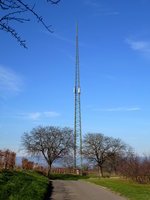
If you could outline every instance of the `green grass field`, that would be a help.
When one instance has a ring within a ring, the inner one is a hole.
[[[11,171],[3,170],[1,171],[0,172],[0,200],[43,200],[46,196],[47,190],[50,185],[50,182],[48,178],[41,175],[33,172],[19,171]]]
[[[123,180],[119,178],[105,178],[101,179],[95,178],[91,178],[86,181],[105,187],[108,188],[113,191],[120,194],[121,195],[128,198],[128,199],[133,200],[150,200],[150,184],[139,184],[127,181],[128,180]]]
[[[0,200],[45,200],[46,198],[47,189],[49,188],[49,192],[51,192],[50,183],[49,179],[46,177],[42,175],[33,172],[19,171],[8,171],[4,170],[0,172]],[[72,180],[78,180],[87,181],[107,188],[131,200],[150,200],[150,184],[139,184],[131,182],[118,178],[98,178],[94,175],[90,176],[83,176],[64,174],[52,174],[50,179]]]
[[[102,186],[111,190],[131,200],[150,200],[150,184],[139,184],[128,181],[123,179],[117,178],[98,178],[95,176],[94,178],[94,175],[90,176],[80,176],[74,175],[60,174],[56,175],[58,174],[52,176],[53,179],[70,180],[82,180],[86,181]]]

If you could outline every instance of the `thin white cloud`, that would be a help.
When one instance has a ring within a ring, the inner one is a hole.
[[[54,38],[55,39],[66,43],[74,46],[76,45],[76,41],[75,38],[71,39],[70,40],[67,36],[63,36],[65,35],[61,33],[58,34],[54,33],[51,34],[50,32],[46,31],[42,31],[43,33],[49,36]],[[85,45],[84,43],[80,41],[79,44],[79,46],[83,46],[86,47],[86,43]]]
[[[55,38],[65,42],[69,43],[73,45],[75,45],[75,40],[72,40],[65,37],[57,34],[54,34],[51,36],[55,37]]]
[[[93,0],[85,0],[84,3],[86,5],[95,7],[99,7],[100,5],[97,1]]]
[[[71,52],[67,52],[66,50],[59,48],[57,48],[58,51],[62,53],[68,58],[72,61],[74,62],[75,61],[75,57],[72,55],[71,56]]]
[[[132,50],[137,51],[140,53],[142,53],[142,54],[150,57],[149,54],[150,56],[150,42],[149,41],[137,40],[126,39],[127,44],[129,45]]]
[[[68,38],[63,36],[59,34],[52,34],[53,37],[66,43],[70,44],[74,46],[76,45],[76,40],[74,39],[75,40],[68,39]],[[85,44],[80,41],[79,44],[79,46],[85,46]],[[49,32],[48,34],[50,34]]]
[[[97,111],[110,112],[130,112],[139,111],[142,109],[139,107],[114,107],[116,108],[112,108],[100,109],[93,109],[93,111]]]
[[[119,12],[113,10],[107,6],[102,4],[98,1],[94,0],[85,0],[84,3],[85,5],[90,7],[94,9],[94,15],[95,17],[103,15],[104,16],[108,16],[119,15]]]
[[[16,115],[13,115],[13,117],[21,118],[26,120],[37,121],[47,118],[54,118],[60,116],[60,113],[53,111],[46,111],[44,112],[38,112],[24,113],[20,113]]]
[[[75,46],[76,42],[75,44],[75,40],[68,39],[68,38],[63,36],[59,34],[55,34],[55,33],[52,34],[47,31],[44,31],[42,32],[48,35],[50,35],[50,36],[62,41],[70,44]]]
[[[37,112],[33,113],[29,113],[27,116],[27,118],[34,121],[39,120],[39,119],[41,115],[41,113],[40,112]]]
[[[1,96],[6,95],[9,93],[17,93],[21,91],[21,81],[22,83],[20,76],[17,75],[14,71],[0,65],[0,90]]]
[[[96,10],[98,11],[94,13],[94,16],[103,16],[101,15],[106,16],[115,16],[119,15],[119,12],[115,11],[108,10],[106,9],[107,10],[103,9],[98,9],[100,10]]]
[[[51,118],[60,116],[60,113],[56,112],[44,112],[43,115],[44,113],[45,117],[47,117]]]

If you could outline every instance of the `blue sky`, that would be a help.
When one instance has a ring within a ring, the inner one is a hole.
[[[74,118],[74,97],[73,90],[74,84],[76,19],[78,22],[79,44],[80,74],[82,94],[81,95],[82,123],[83,135],[87,132],[100,132],[106,135],[120,138],[135,149],[136,153],[145,153],[150,154],[150,81],[150,28],[149,24],[150,14],[150,2],[147,0],[128,0],[124,1],[118,0],[72,0],[68,1],[62,0],[58,6],[52,6],[38,1],[35,8],[44,18],[47,24],[52,24],[53,34],[48,33],[33,17],[31,21],[24,24],[15,24],[16,28],[28,46],[28,51],[20,46],[8,33],[0,32],[0,148],[9,148],[18,152],[21,146],[21,136],[25,131],[29,131],[35,126],[42,125],[68,126],[73,128]]]

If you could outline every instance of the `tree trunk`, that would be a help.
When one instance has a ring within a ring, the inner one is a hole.
[[[100,177],[103,177],[103,168],[100,164],[99,166],[99,171]]]
[[[50,179],[51,169],[51,164],[48,164],[48,176]]]

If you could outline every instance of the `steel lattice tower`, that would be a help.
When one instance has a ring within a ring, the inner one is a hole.
[[[79,56],[78,39],[78,31],[77,22],[76,24],[76,53],[75,70],[75,86],[74,90],[75,98],[75,107],[74,124],[74,169],[76,169],[76,160],[77,156],[78,148],[80,149],[80,159],[81,171],[82,169],[82,139],[81,122],[81,111],[80,96],[81,92],[80,83],[79,64]]]

